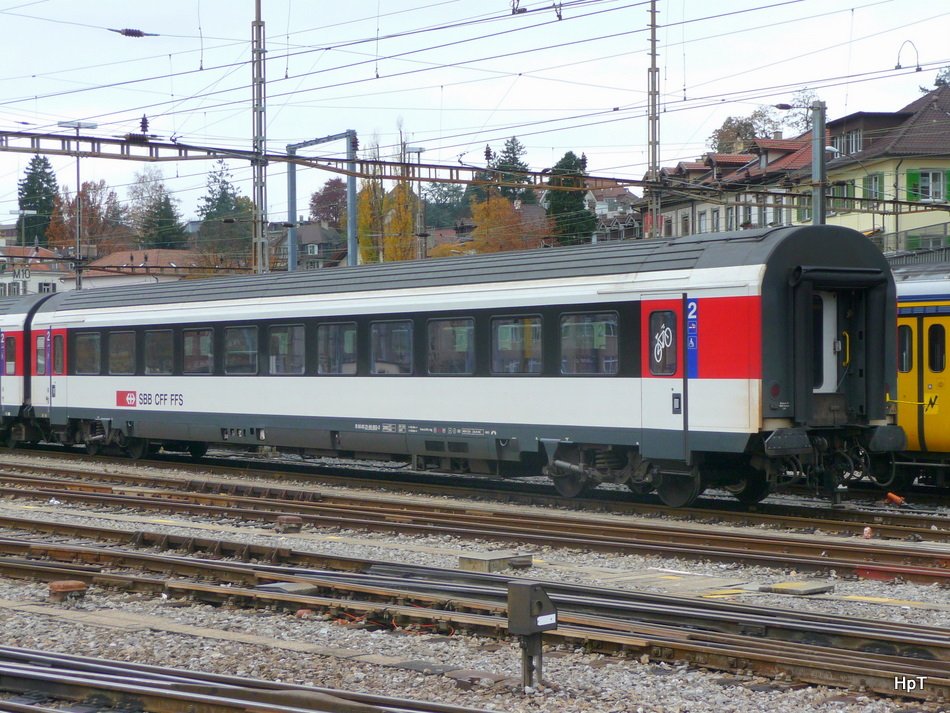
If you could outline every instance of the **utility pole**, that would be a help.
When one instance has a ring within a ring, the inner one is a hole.
[[[261,0],[255,0],[255,20],[252,24],[252,74],[253,96],[252,112],[253,122],[253,192],[254,214],[252,237],[252,269],[257,273],[269,272],[269,254],[266,233],[267,218],[266,205],[266,150],[265,45],[264,23],[261,19]]]
[[[811,104],[812,116],[812,221],[813,225],[823,225],[826,221],[825,187],[826,179],[825,144],[825,124],[826,106],[824,101],[816,100]]]
[[[660,217],[660,194],[657,185],[659,181],[659,72],[657,64],[657,39],[656,0],[650,0],[650,49],[651,65],[648,71],[648,149],[649,159],[648,178],[655,185],[648,190],[649,197],[648,206],[650,221],[650,229],[646,237],[652,238],[660,236],[658,229]]]
[[[358,251],[356,227],[356,171],[355,164],[358,141],[356,131],[351,129],[344,132],[325,137],[288,145],[286,149],[288,158],[294,159],[297,149],[342,139],[347,140],[347,155],[349,174],[347,180],[347,266],[357,266],[357,255]],[[291,226],[288,230],[287,242],[288,258],[288,271],[295,271],[297,267],[297,253],[298,249],[297,236],[296,163],[293,159],[288,164],[288,194],[287,198],[288,208],[288,222]]]

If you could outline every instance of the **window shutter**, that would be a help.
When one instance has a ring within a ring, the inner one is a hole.
[[[946,170],[944,176],[944,184],[942,188],[942,196],[941,196],[944,201],[950,200],[950,170]]]
[[[906,200],[915,201],[920,201],[920,170],[908,170],[906,173]]]

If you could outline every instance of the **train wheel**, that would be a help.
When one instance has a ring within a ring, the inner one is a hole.
[[[147,439],[137,438],[128,438],[125,448],[127,454],[131,459],[136,460],[142,459],[144,457],[149,453],[149,444]]]
[[[633,494],[640,496],[645,496],[652,492],[654,487],[652,483],[636,482],[627,480],[627,485]]]
[[[88,441],[85,445],[86,453],[91,456],[97,456],[101,451],[101,446],[99,442],[95,441]]]
[[[770,494],[770,485],[764,474],[757,472],[755,474],[751,474],[737,483],[733,485],[726,486],[725,489],[729,492],[738,500],[744,504],[749,505],[753,505],[765,499]]]
[[[687,507],[693,505],[704,489],[701,478],[695,467],[690,473],[660,472],[659,481],[656,486],[657,493],[663,503],[670,507]]]
[[[12,428],[4,434],[3,441],[7,448],[12,450],[16,448],[18,443],[16,437]]]
[[[574,498],[580,495],[590,488],[590,482],[587,477],[576,473],[566,474],[552,478],[555,488],[561,496],[568,498]]]
[[[189,444],[188,451],[192,459],[197,460],[203,457],[207,453],[208,447],[206,443],[200,442],[194,442]]]

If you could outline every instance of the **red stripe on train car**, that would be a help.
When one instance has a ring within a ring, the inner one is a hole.
[[[761,301],[758,296],[699,298],[698,305],[698,378],[762,379],[762,330]]]

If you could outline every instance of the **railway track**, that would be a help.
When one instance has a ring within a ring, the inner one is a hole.
[[[77,579],[96,586],[149,593],[231,606],[320,609],[348,613],[375,628],[392,629],[434,624],[445,631],[466,631],[498,636],[507,634],[506,589],[510,576],[406,566],[356,559],[345,562],[313,553],[280,549],[248,551],[245,544],[113,531],[113,540],[221,553],[239,553],[268,561],[241,561],[180,556],[109,547],[40,542],[21,537],[0,540],[0,572],[7,576],[50,580]],[[809,683],[856,688],[894,695],[894,676],[925,676],[928,686],[919,695],[928,700],[950,699],[950,637],[947,632],[913,625],[876,622],[706,600],[550,583],[544,586],[558,608],[558,628],[544,637],[595,651],[665,661],[686,661],[715,669],[787,676]],[[86,527],[85,536],[110,537],[106,531]],[[74,526],[63,529],[74,537],[79,531]]]
[[[0,700],[0,709],[14,713],[56,713],[63,709],[50,706],[95,700],[97,711],[161,711],[165,713],[244,713],[251,711],[257,713],[487,713],[486,710],[316,687],[304,686],[123,662],[0,646],[0,691],[11,696]]]
[[[872,527],[874,538],[914,540],[918,538],[939,542],[950,542],[950,514],[938,508],[918,505],[898,507],[883,500],[867,500],[867,492],[859,502],[832,508],[827,501],[817,500],[810,504],[785,500],[766,501],[750,508],[729,497],[704,497],[695,508],[670,508],[651,498],[635,498],[626,490],[597,489],[584,498],[565,500],[551,485],[480,477],[447,476],[396,469],[343,467],[281,461],[241,460],[238,465],[226,458],[204,458],[200,463],[174,454],[163,454],[162,459],[146,461],[149,469],[180,476],[182,471],[199,473],[197,480],[214,478],[252,480],[277,492],[289,484],[324,485],[392,490],[427,495],[468,498],[519,505],[536,505],[581,511],[746,526],[754,526],[861,536],[865,527]],[[41,451],[67,463],[100,464],[100,471],[128,472],[137,467],[129,459],[98,456],[95,460],[60,448],[46,447]],[[34,473],[78,472],[35,465],[35,458],[23,458],[14,453],[0,453],[0,465],[16,468],[20,463]],[[142,476],[141,483],[148,483],[148,476]],[[221,484],[221,492],[227,491],[228,485]]]
[[[305,526],[423,534],[437,533],[538,546],[573,547],[600,551],[708,559],[814,571],[828,571],[875,579],[897,579],[921,583],[950,583],[950,550],[938,543],[854,540],[732,531],[694,523],[632,522],[624,518],[545,511],[542,515],[515,509],[484,506],[421,503],[372,494],[363,497],[334,495],[304,487],[271,487],[253,482],[227,481],[112,472],[105,474],[63,468],[55,478],[44,467],[29,475],[30,468],[20,467],[18,475],[0,474],[0,495],[116,507],[188,513],[206,518],[227,517],[276,523],[287,515],[298,517]],[[905,539],[922,539],[935,531],[919,527],[900,531]]]

